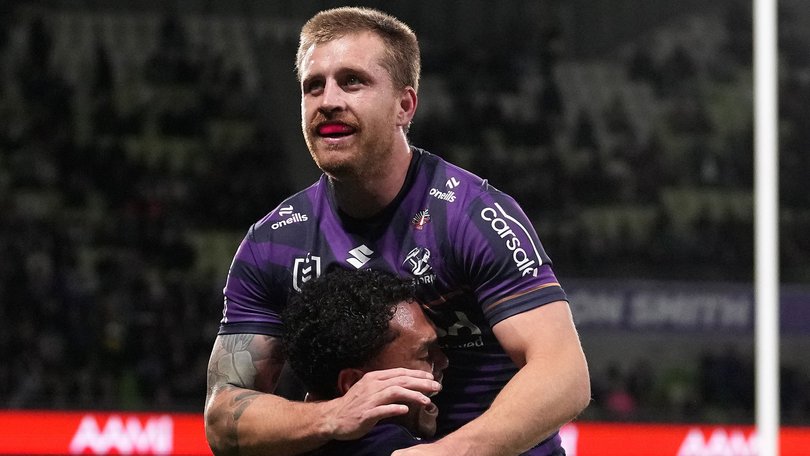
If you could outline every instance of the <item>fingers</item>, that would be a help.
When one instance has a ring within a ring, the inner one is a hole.
[[[373,378],[381,380],[384,380],[397,377],[408,377],[428,379],[433,379],[432,373],[426,371],[403,368],[392,368],[390,369],[376,370],[366,373],[363,377]]]
[[[370,399],[373,404],[381,405],[386,404],[412,404],[418,406],[425,406],[431,403],[430,398],[425,394],[417,390],[402,386],[396,385],[392,385],[383,388],[378,391],[371,394]]]
[[[408,413],[408,404],[423,406],[431,404],[430,396],[441,390],[441,384],[435,381],[430,373],[418,370],[400,369],[368,372],[341,397],[331,401],[332,409],[330,421],[334,424],[334,438],[343,440],[357,438],[363,435],[380,420]]]
[[[409,410],[407,406],[402,404],[383,404],[385,405],[380,405],[368,410],[364,416],[367,420],[375,423],[380,420],[397,416],[407,414]]]
[[[361,386],[372,385],[371,387],[378,391],[391,386],[398,386],[409,390],[416,391],[428,396],[433,396],[441,390],[441,384],[433,379],[433,375],[429,372],[400,368],[368,372],[358,383],[363,385]]]

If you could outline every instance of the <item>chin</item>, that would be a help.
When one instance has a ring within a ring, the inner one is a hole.
[[[356,175],[353,167],[344,162],[339,163],[331,162],[326,163],[317,163],[318,167],[329,177],[339,181]]]
[[[419,437],[428,438],[435,436],[437,425],[436,423],[438,411],[437,407],[432,403],[426,407],[420,407],[417,413],[416,420],[416,430]]]

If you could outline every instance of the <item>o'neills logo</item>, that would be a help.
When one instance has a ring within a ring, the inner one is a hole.
[[[271,225],[271,229],[275,230],[287,225],[300,222],[304,222],[308,220],[308,216],[305,214],[297,213],[293,213],[291,216],[285,219],[275,222]]]
[[[443,192],[435,188],[431,188],[429,194],[434,197],[438,199],[450,202],[454,202],[456,197],[454,191]]]
[[[526,238],[531,241],[531,237],[526,229],[519,221],[508,215],[500,205],[495,203],[495,208],[489,207],[485,207],[480,214],[483,220],[489,222],[490,227],[501,239],[505,239],[505,245],[511,252],[512,259],[520,272],[522,276],[531,275],[536,277],[538,273],[538,268],[543,263],[535,245],[530,245],[531,257],[522,246],[520,241],[513,230],[510,222],[523,232]]]

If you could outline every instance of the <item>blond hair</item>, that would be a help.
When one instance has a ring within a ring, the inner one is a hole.
[[[301,66],[304,55],[312,45],[326,43],[350,34],[372,32],[381,38],[386,46],[385,53],[381,63],[391,77],[395,88],[402,89],[409,86],[418,91],[421,62],[419,46],[415,33],[405,24],[393,16],[374,9],[362,7],[340,7],[319,12],[302,26],[296,60],[296,70],[299,81],[301,80]]]

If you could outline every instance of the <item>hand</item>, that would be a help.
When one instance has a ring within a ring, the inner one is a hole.
[[[326,414],[327,425],[333,438],[340,440],[348,440],[360,438],[382,419],[405,414],[409,411],[407,404],[423,406],[430,404],[429,396],[441,390],[441,384],[433,380],[432,373],[419,370],[397,368],[367,373],[348,390],[345,395],[328,402],[330,406]]]

